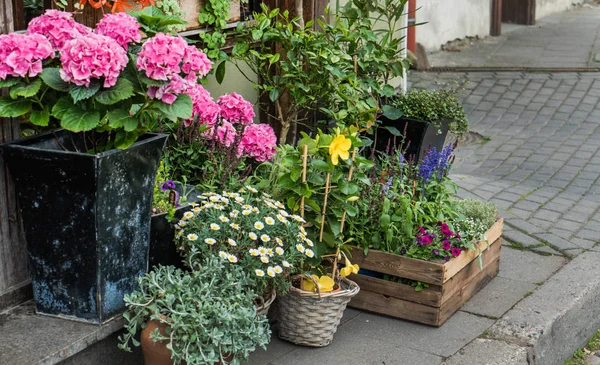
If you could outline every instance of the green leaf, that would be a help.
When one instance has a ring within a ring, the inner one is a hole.
[[[0,80],[0,88],[6,87],[10,87],[19,83],[20,81],[19,79],[13,78],[8,78],[4,80]]]
[[[387,129],[392,135],[396,136],[400,136],[403,134],[396,128],[391,126],[387,126],[383,128]]]
[[[134,95],[133,85],[130,81],[126,79],[121,77],[113,87],[99,91],[95,96],[96,101],[102,104],[111,105],[123,100],[127,99]]]
[[[26,114],[31,108],[31,101],[25,99],[21,99],[15,100],[8,98],[0,98],[0,117],[17,117]]]
[[[189,119],[192,115],[192,102],[190,96],[187,94],[180,94],[174,102],[171,105],[158,101],[155,104],[156,108],[162,112],[166,118],[170,120],[175,122],[179,119]]]
[[[275,102],[279,97],[279,90],[277,88],[273,88],[269,93],[269,97],[272,102]]]
[[[30,116],[29,119],[32,124],[39,126],[48,126],[49,123],[50,113],[47,109],[43,109],[42,111],[38,111],[36,110],[32,111]]]
[[[91,82],[89,87],[83,86],[79,86],[72,84],[69,87],[69,93],[73,99],[74,103],[87,99],[93,96],[97,93],[100,88],[100,82]]]
[[[315,168],[316,169],[327,172],[331,171],[330,170],[330,165],[325,161],[317,159],[315,159],[310,161],[311,166]]]
[[[232,55],[235,56],[242,56],[248,51],[250,47],[248,44],[244,43],[238,43],[233,47],[232,51]]]
[[[222,84],[223,81],[225,76],[226,66],[226,61],[222,61],[217,67],[215,74],[216,81],[220,84]]]
[[[40,77],[46,85],[55,90],[65,92],[69,91],[69,84],[60,77],[60,73],[58,68],[46,68],[40,75]]]
[[[385,85],[381,91],[380,94],[383,96],[388,97],[392,97],[394,94],[395,93],[395,89],[390,85]]]
[[[383,108],[383,115],[391,120],[395,120],[401,118],[404,114],[402,110],[388,105],[384,105]]]
[[[107,117],[109,122],[109,126],[114,129],[117,129],[123,127],[126,132],[130,132],[135,130],[138,125],[138,120],[130,115],[129,111],[122,109],[116,109],[108,112]]]
[[[74,105],[70,99],[69,97],[63,97],[56,102],[52,109],[52,115],[58,119],[62,119],[67,111],[74,107]]]
[[[115,139],[114,146],[119,149],[125,149],[129,147],[136,141],[138,137],[136,133],[130,132],[126,132],[121,130],[116,134]]]
[[[183,25],[187,24],[187,22],[179,17],[178,16],[170,15],[166,15],[168,16],[164,16],[160,17],[160,20],[157,25],[159,28],[171,25]]]
[[[302,167],[298,166],[296,166],[291,170],[290,175],[291,179],[295,182],[298,181],[302,174]]]
[[[169,83],[167,82],[169,81],[161,80],[155,80],[148,77],[143,74],[140,74],[139,77],[140,81],[146,85],[149,86],[163,86]]]
[[[80,108],[76,106],[74,106],[65,112],[61,120],[61,126],[66,129],[73,132],[79,132],[91,130],[97,127],[100,122],[100,117],[99,112],[95,110],[87,111]]]
[[[16,100],[17,96],[29,97],[33,96],[39,91],[42,84],[42,82],[39,78],[29,84],[24,83],[20,83],[14,86],[10,90],[10,97]]]

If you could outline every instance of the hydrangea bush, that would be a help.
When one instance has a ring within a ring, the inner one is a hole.
[[[211,256],[217,256],[226,263],[243,267],[253,278],[256,284],[256,293],[267,293],[273,289],[285,293],[289,286],[289,274],[301,271],[304,260],[315,257],[314,243],[307,237],[307,233],[301,225],[305,220],[299,216],[289,214],[282,203],[273,199],[268,194],[261,194],[253,187],[246,187],[237,192],[205,193],[200,196],[201,204],[194,204],[191,211],[184,214],[183,219],[176,224],[176,245],[184,253],[187,262],[201,263],[204,258]]]
[[[99,132],[93,151],[127,147],[149,130],[149,121],[161,120],[174,124],[192,118],[193,105],[191,95],[198,95],[198,80],[210,71],[212,63],[203,52],[188,44],[182,37],[158,33],[139,46],[142,36],[137,20],[126,13],[106,14],[94,30],[76,23],[71,13],[49,10],[30,22],[26,35],[18,34],[0,35],[0,87],[10,87],[10,96],[0,98],[0,117],[20,117],[39,127],[61,127],[73,132]],[[196,114],[201,112],[203,106],[195,105]]]

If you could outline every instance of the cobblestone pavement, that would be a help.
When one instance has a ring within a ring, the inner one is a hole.
[[[473,196],[496,203],[506,220],[504,237],[516,248],[526,248],[540,253],[562,255],[573,257],[587,250],[599,251],[600,223],[600,73],[560,73],[542,74],[473,72],[469,73],[411,73],[410,78],[413,87],[424,87],[440,80],[465,79],[469,81],[463,103],[469,116],[471,130],[489,138],[489,141],[459,148],[452,176],[460,187],[462,196]]]
[[[587,5],[586,7],[551,15],[538,20],[536,26],[518,26],[503,24],[503,35],[498,37],[487,37],[481,40],[474,41],[471,46],[463,47],[453,47],[455,52],[436,52],[429,55],[430,65],[436,67],[483,67],[577,67],[600,66],[595,60],[596,54],[600,53],[600,7]]]

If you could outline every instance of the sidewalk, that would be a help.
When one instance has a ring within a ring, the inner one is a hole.
[[[489,37],[479,40],[474,40],[472,46],[466,45],[469,41],[459,42],[451,48],[455,52],[441,51],[428,54],[429,62],[432,67],[569,67],[573,68],[588,67],[600,67],[600,63],[596,62],[596,57],[600,52],[600,6],[588,6],[570,11],[551,15],[540,20],[533,26],[522,26],[503,24],[501,37]]]

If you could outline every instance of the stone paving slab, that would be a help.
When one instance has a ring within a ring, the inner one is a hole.
[[[512,344],[501,341],[486,339],[477,339],[448,359],[444,364],[449,365],[523,365],[527,364],[527,352],[525,348]]]
[[[496,277],[485,287],[460,309],[466,312],[491,318],[499,318],[510,309],[518,302],[525,297],[533,292],[538,287],[535,284],[522,281],[514,280],[501,277]]]

